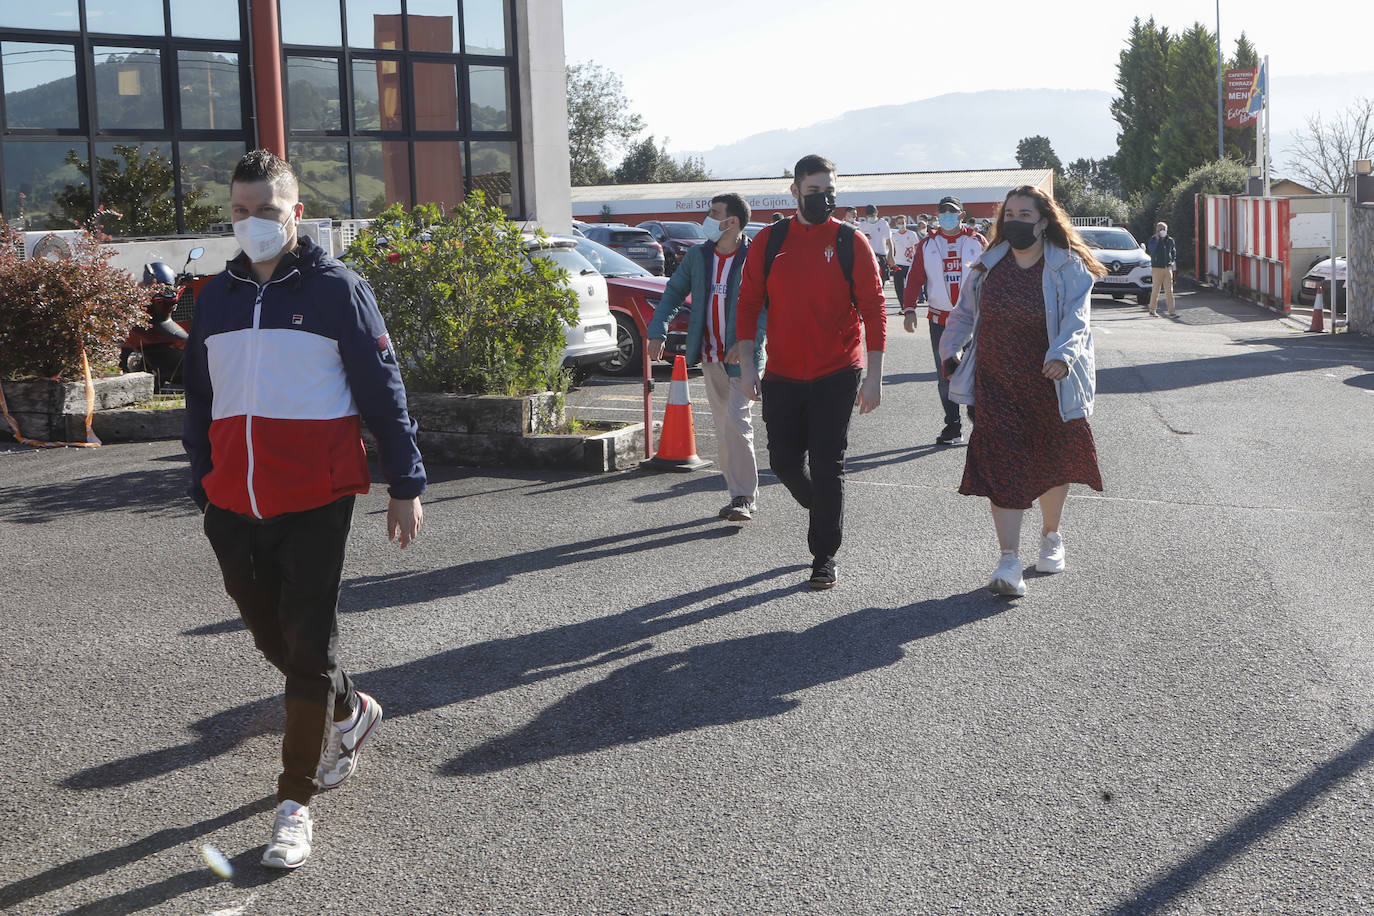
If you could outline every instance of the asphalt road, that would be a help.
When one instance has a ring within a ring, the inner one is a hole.
[[[1094,313],[1100,388],[1094,423],[1106,492],[1073,491],[1063,525],[1070,569],[1058,577],[1029,576],[1027,597],[1009,602],[983,590],[997,553],[985,502],[957,495],[964,450],[932,447],[940,422],[926,335],[906,336],[893,317],[882,408],[852,423],[846,537],[836,589],[807,591],[804,515],[767,475],[757,520],[738,526],[714,518],[724,497],[718,475],[499,473],[433,467],[422,538],[405,553],[384,543],[382,488],[358,502],[342,601],[343,659],[387,713],[350,784],[315,801],[315,854],[302,870],[282,876],[256,864],[268,837],[281,722],[278,676],[256,655],[225,594],[184,488],[186,465],[175,442],[47,452],[0,446],[0,774],[0,909],[17,913],[502,913],[1357,914],[1374,912],[1374,622],[1369,612],[1374,346],[1367,338],[1301,335],[1257,308],[1200,295],[1182,295],[1176,324],[1101,298]],[[573,396],[588,412],[634,409],[635,384],[596,381]],[[232,880],[216,879],[196,853],[208,841],[236,865]],[[700,452],[715,453],[700,383],[694,386]],[[1022,555],[1034,564],[1033,512]]]

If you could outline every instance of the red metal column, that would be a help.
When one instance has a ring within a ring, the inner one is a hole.
[[[286,159],[287,155],[281,68],[281,46],[276,0],[250,0],[251,36],[253,52],[252,68],[256,110],[256,145]]]

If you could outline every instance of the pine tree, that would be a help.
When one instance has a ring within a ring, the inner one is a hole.
[[[1159,155],[1153,179],[1156,189],[1165,192],[1196,167],[1217,159],[1216,108],[1216,88],[1215,75],[1218,49],[1215,37],[1200,22],[1173,40],[1169,48],[1165,92],[1167,112],[1156,146]]]
[[[1122,191],[1127,195],[1150,188],[1157,163],[1155,143],[1165,119],[1166,107],[1165,81],[1169,48],[1173,41],[1167,28],[1157,27],[1152,17],[1143,24],[1137,17],[1132,27],[1127,48],[1120,53],[1116,85],[1121,95],[1111,103],[1111,113],[1121,128],[1118,138],[1118,153],[1115,159],[1115,171],[1120,177]]]
[[[1022,138],[1018,144],[1015,156],[1019,166],[1023,169],[1032,169],[1049,168],[1054,170],[1057,176],[1062,170],[1062,162],[1055,153],[1049,138],[1040,135]]]

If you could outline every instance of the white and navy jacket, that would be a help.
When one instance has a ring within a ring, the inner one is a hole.
[[[186,408],[183,442],[191,462],[191,496],[202,509],[208,501],[220,508],[259,519],[320,507],[348,494],[367,493],[371,481],[359,421],[364,420],[378,442],[381,464],[393,498],[410,499],[424,492],[426,478],[400,372],[373,293],[363,279],[304,237],[295,251],[283,256],[269,282],[260,286],[252,277],[247,258],[240,253],[199,294],[184,361]]]

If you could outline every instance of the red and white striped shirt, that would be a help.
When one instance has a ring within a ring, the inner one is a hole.
[[[726,313],[728,294],[728,282],[732,263],[739,250],[738,248],[728,254],[722,254],[718,250],[713,252],[711,286],[711,296],[707,312],[703,338],[703,362],[723,362],[727,349],[725,341],[727,332]]]

